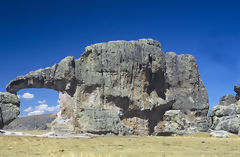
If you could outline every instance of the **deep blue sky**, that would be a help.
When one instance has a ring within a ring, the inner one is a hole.
[[[5,86],[9,81],[17,76],[25,74],[30,71],[51,66],[67,56],[73,56],[78,59],[84,50],[84,47],[91,44],[113,40],[135,40],[141,38],[152,38],[161,42],[163,51],[173,51],[180,55],[186,53],[194,55],[197,60],[202,79],[208,91],[210,106],[211,107],[218,103],[219,98],[228,93],[234,94],[233,89],[234,84],[240,83],[240,65],[239,61],[240,55],[240,14],[238,1],[206,1],[202,0],[198,1],[184,1],[158,0],[136,1],[132,0],[110,1],[103,0],[99,1],[93,0],[83,1],[61,0],[0,0],[0,91],[5,91]],[[22,115],[27,114],[23,111],[26,107],[39,105],[38,100],[46,100],[45,104],[52,106],[57,105],[57,93],[49,90],[24,90],[19,93],[21,96],[25,91],[35,95],[34,99],[21,99],[22,103],[21,109]]]

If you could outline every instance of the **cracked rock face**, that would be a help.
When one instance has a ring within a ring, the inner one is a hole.
[[[15,94],[7,93],[8,92],[4,93],[0,92],[0,129],[2,129],[4,125],[8,125],[11,122],[18,116],[20,112],[19,109],[20,103],[17,96]]]
[[[80,58],[76,60],[72,57],[68,57],[52,67],[35,71],[23,76],[18,77],[9,83],[7,87],[7,91],[16,94],[20,89],[29,88],[49,88],[59,91],[60,107],[60,111],[53,125],[52,129],[57,132],[64,133],[82,133],[105,134],[110,133],[120,135],[132,134],[141,135],[158,135],[172,133],[182,134],[183,133],[192,133],[200,131],[206,131],[208,126],[206,117],[208,110],[208,95],[199,75],[197,63],[193,56],[189,55],[177,55],[172,52],[164,54],[161,50],[159,42],[151,39],[142,39],[135,41],[115,41],[88,46]],[[171,129],[173,125],[175,129]]]
[[[220,104],[213,107],[209,114],[210,128],[210,129],[215,130],[222,130],[235,134],[240,134],[239,129],[240,131],[240,100],[238,99],[239,93],[239,89],[236,89],[240,87],[239,85],[234,87],[235,92],[237,93],[236,96],[230,95],[230,94],[223,96],[220,100]]]

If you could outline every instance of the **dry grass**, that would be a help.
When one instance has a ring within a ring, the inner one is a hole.
[[[0,136],[0,157],[36,157],[34,156],[43,157],[196,157],[203,157],[207,156],[214,157],[240,157],[240,137],[236,136],[224,139],[212,138],[206,133],[201,133],[199,134],[185,136],[165,137],[143,137],[139,136],[113,137],[110,136],[106,137],[96,137],[89,139],[82,138],[80,139],[73,138],[63,139],[39,138],[33,137],[14,137]]]

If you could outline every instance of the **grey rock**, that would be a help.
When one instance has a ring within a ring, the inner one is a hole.
[[[234,134],[238,134],[239,133],[240,123],[240,101],[236,99],[235,98],[234,96],[230,95],[226,95],[220,99],[220,104],[213,107],[209,114],[208,118],[209,118],[210,129],[213,130],[223,130]],[[233,87],[236,88],[236,87],[237,86]]]
[[[46,88],[53,89],[59,91],[69,91],[73,85],[71,81],[74,81],[74,67],[75,63],[73,57],[67,57],[64,59],[59,63],[45,69],[41,69],[36,71],[33,71],[24,76],[20,76],[10,82],[6,90],[11,93],[15,93],[19,91],[20,89],[31,88]]]
[[[240,84],[234,86],[234,90],[236,93],[236,99],[239,100],[240,100]]]
[[[216,130],[225,130],[231,133],[238,134],[240,123],[240,118],[238,117],[225,117],[221,119],[215,129]]]
[[[219,103],[220,101],[220,105],[222,105],[226,106],[237,102],[237,101],[236,97],[230,94],[228,94],[220,98]]]
[[[198,71],[198,67],[196,61],[193,56],[189,55],[177,55],[173,52],[169,52],[165,55],[166,61],[166,82],[168,85],[168,87],[166,91],[166,99],[169,101],[174,100],[175,102],[173,105],[173,109],[179,110],[177,109],[184,110],[188,109],[195,110],[201,110],[205,115],[208,111],[209,106],[208,103],[208,95],[206,90],[202,82]]]
[[[235,98],[237,99],[235,100],[240,100],[240,93],[239,93],[237,94],[236,94]]]
[[[188,111],[174,110],[167,110],[163,116],[163,121],[159,122],[155,129],[154,135],[160,135],[177,134],[182,135],[187,134],[191,134],[199,132],[204,132],[208,131],[208,123],[207,118],[203,119],[204,118],[200,118],[200,119],[196,117],[196,112],[192,111]]]
[[[209,117],[217,116],[218,117],[229,116],[233,116],[237,114],[240,114],[238,110],[237,111],[237,106],[239,105],[233,104],[226,106],[217,105],[213,107],[209,114]]]
[[[17,96],[13,94],[9,93],[4,93],[0,92],[0,129],[2,129],[4,125],[6,125],[13,121],[19,114],[20,113],[19,109],[20,103]]]
[[[59,91],[60,107],[60,111],[53,124],[52,128],[55,132],[76,133],[112,134],[123,135],[131,134],[142,135],[158,135],[165,131],[180,133],[186,131],[190,132],[207,131],[208,127],[206,116],[208,112],[208,95],[199,75],[197,63],[193,56],[189,55],[177,55],[171,51],[165,54],[161,51],[161,44],[157,41],[150,39],[141,39],[136,41],[115,41],[88,46],[79,59],[75,60],[71,57],[67,57],[59,63],[50,68],[42,69],[32,72],[24,76],[18,77],[9,83],[6,90],[12,93],[17,93],[20,89],[29,88],[49,88]],[[181,118],[186,119],[186,124],[182,124]],[[165,122],[162,129],[157,127]],[[175,129],[170,130],[170,125],[174,125]]]
[[[234,86],[234,90],[236,93],[240,93],[240,84]]]
[[[222,130],[218,130],[220,131],[214,131],[210,132],[210,136],[212,137],[221,138],[226,138],[230,137],[230,133],[226,131]]]

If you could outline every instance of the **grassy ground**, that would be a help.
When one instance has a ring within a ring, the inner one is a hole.
[[[0,157],[45,157],[43,156],[50,157],[206,157],[204,156],[213,157],[240,157],[240,137],[236,136],[224,139],[214,138],[209,137],[209,134],[204,133],[194,135],[169,137],[142,137],[138,136],[114,137],[109,136],[107,137],[96,137],[88,139],[83,138],[79,139],[74,138],[62,139],[43,138],[31,137],[14,137],[0,136]]]

